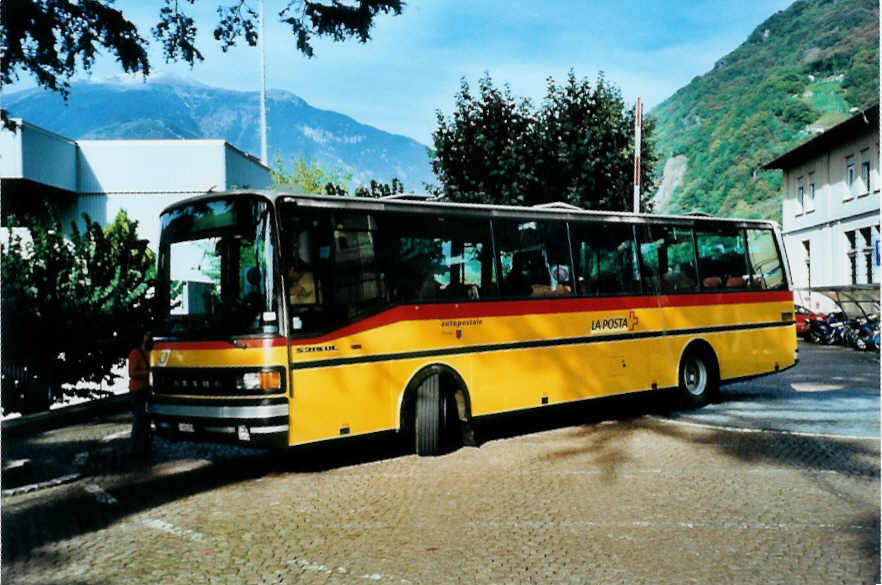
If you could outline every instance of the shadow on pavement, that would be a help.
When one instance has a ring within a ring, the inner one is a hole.
[[[123,517],[192,495],[233,483],[264,476],[269,468],[268,457],[251,456],[204,464],[192,469],[168,472],[161,466],[153,468],[149,463],[131,468],[125,476],[104,476],[99,480],[92,478],[48,492],[35,494],[24,501],[3,504],[2,559],[4,563],[29,554],[41,545],[107,527]]]

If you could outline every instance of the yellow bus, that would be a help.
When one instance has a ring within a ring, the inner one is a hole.
[[[533,208],[456,204],[408,198],[373,199],[229,191],[197,197],[171,206],[162,213],[158,266],[156,342],[150,356],[152,383],[148,412],[156,433],[178,439],[221,441],[282,447],[390,431],[401,433],[421,455],[444,453],[470,434],[472,422],[483,416],[634,392],[677,389],[686,406],[701,406],[713,398],[720,384],[787,369],[797,362],[793,296],[780,233],[773,222],[587,211],[561,204]]]

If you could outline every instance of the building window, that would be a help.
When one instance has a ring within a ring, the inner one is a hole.
[[[805,191],[804,178],[800,176],[797,180],[796,207],[796,215],[802,214],[805,210]]]
[[[805,212],[811,212],[815,210],[815,179],[814,172],[810,172],[808,176],[808,188],[805,200]]]
[[[870,159],[869,148],[868,148],[861,151],[861,167],[860,171],[862,186],[862,192],[866,194],[871,191],[870,178]]]
[[[861,254],[863,258],[863,265],[864,273],[862,274],[860,279],[862,283],[872,283],[872,272],[873,260],[872,235],[870,227],[860,229],[862,244]]]
[[[849,284],[857,284],[857,260],[856,255],[857,251],[856,244],[856,231],[848,231],[844,234],[847,240],[847,255],[849,267]]]
[[[845,184],[845,199],[853,197],[855,193],[855,164],[854,155],[849,155],[846,159]]]
[[[806,280],[808,288],[811,289],[811,248],[809,239],[802,242],[804,253],[805,264],[806,274]]]
[[[879,283],[879,269],[875,260],[876,256],[876,247],[879,242],[879,226],[877,225],[872,227],[871,232],[871,237],[869,245],[870,247],[869,256],[870,254],[869,273],[868,281],[872,283]]]

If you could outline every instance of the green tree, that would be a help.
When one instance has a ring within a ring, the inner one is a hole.
[[[479,81],[479,97],[473,96],[467,82],[463,79],[452,118],[437,113],[438,126],[434,134],[433,170],[442,184],[442,191],[449,199],[457,201],[528,205],[560,201],[591,209],[630,210],[633,195],[634,109],[626,107],[619,90],[600,76],[594,85],[584,79],[579,81],[571,71],[565,85],[559,86],[549,77],[546,96],[541,107],[535,109],[529,100],[515,98],[508,87],[497,90],[488,74]],[[650,194],[655,187],[653,135],[654,122],[644,120],[641,166],[641,194],[644,210],[649,208]]]
[[[148,41],[142,37],[136,26],[113,6],[113,0],[4,0],[0,5],[0,44],[1,48],[0,79],[5,86],[17,79],[21,70],[32,76],[40,86],[67,96],[70,78],[79,70],[91,70],[96,53],[103,49],[115,56],[124,71],[149,75],[150,65],[147,54]],[[290,28],[298,50],[309,58],[315,53],[312,44],[313,37],[328,37],[338,42],[354,37],[361,43],[368,42],[375,17],[380,13],[398,15],[402,8],[402,0],[360,0],[323,2],[312,0],[276,0],[279,20]],[[195,4],[196,0],[164,0],[159,12],[157,23],[151,30],[152,35],[162,46],[166,61],[182,60],[191,65],[204,59],[196,45],[197,25],[187,13],[186,6]],[[231,1],[230,5],[218,5],[218,20],[212,32],[225,51],[242,39],[253,47],[257,41],[257,12],[247,0]]]
[[[3,368],[18,367],[18,384],[41,398],[47,396],[47,389],[57,395],[62,384],[73,384],[81,381],[98,382],[115,378],[110,369],[121,363],[149,325],[154,277],[154,255],[137,236],[137,222],[129,219],[124,210],[104,229],[84,214],[85,229],[73,222],[69,239],[65,238],[55,212],[50,207],[45,217],[28,216],[6,225],[19,225],[30,229],[30,242],[19,234],[12,235],[8,244],[1,246],[3,319]],[[4,375],[4,395],[14,381]]]
[[[634,141],[635,109],[627,107],[618,89],[599,74],[593,88],[587,79],[578,80],[571,71],[565,85],[558,86],[549,78],[545,101],[538,114],[538,145],[536,158],[538,189],[548,193],[547,197],[590,209],[613,210],[631,210],[633,205]],[[655,125],[651,118],[644,118],[642,129],[641,162],[641,210],[649,212],[655,184],[653,169],[656,163],[653,133]]]
[[[320,164],[308,161],[303,155],[294,160],[293,170],[286,169],[278,154],[270,171],[274,183],[273,188],[277,190],[287,190],[303,194],[321,194],[343,196],[348,195],[353,176],[351,172],[345,172],[339,169],[330,170]],[[354,196],[361,197],[377,198],[405,192],[403,183],[397,178],[393,178],[391,184],[371,180],[368,184],[357,187],[354,191]]]
[[[385,183],[380,183],[372,179],[369,184],[360,186],[355,190],[354,195],[358,197],[377,198],[396,194],[400,194],[405,192],[403,184],[397,177],[393,179],[391,184]],[[337,193],[328,193],[332,195]]]
[[[345,194],[352,179],[352,173],[335,170],[330,170],[320,164],[309,161],[305,156],[301,156],[294,160],[293,169],[289,170],[285,168],[280,156],[276,155],[271,173],[274,189],[281,190],[288,190],[304,194]]]

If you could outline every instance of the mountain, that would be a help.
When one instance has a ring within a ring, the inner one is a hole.
[[[650,112],[657,124],[655,134],[661,186],[655,197],[656,211],[685,212],[698,209],[715,215],[780,219],[780,171],[761,171],[761,165],[848,117],[852,108],[863,108],[879,100],[879,8],[876,0],[800,0],[775,14],[755,29],[744,44],[718,61],[710,72],[696,78]]]
[[[67,137],[77,139],[194,138],[220,138],[247,152],[259,154],[259,94],[213,87],[169,76],[150,77],[146,83],[119,80],[79,82],[72,84],[67,105],[57,94],[40,89],[25,90],[3,96],[3,106],[11,115]],[[280,90],[268,90],[267,96],[268,154],[271,161],[278,155],[287,170],[293,169],[293,160],[302,155],[328,169],[353,173],[353,186],[374,180],[389,182],[395,177],[399,178],[408,190],[421,191],[423,182],[434,182],[425,146],[410,138],[385,132],[338,113],[315,108],[294,94]]]

